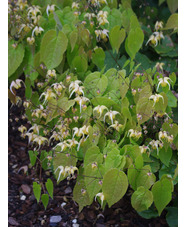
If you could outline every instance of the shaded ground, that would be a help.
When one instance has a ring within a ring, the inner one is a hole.
[[[46,211],[41,203],[37,204],[36,200],[33,194],[32,184],[38,177],[35,170],[29,168],[29,158],[28,154],[27,141],[20,138],[17,128],[22,124],[29,126],[29,125],[26,121],[21,119],[22,112],[22,108],[14,107],[10,108],[11,105],[9,103],[9,145],[8,149],[9,165],[9,188],[8,192],[9,198],[9,206],[8,210],[9,218],[9,226],[31,226],[35,227],[44,226],[60,226],[87,227],[91,226],[102,227],[120,227],[118,226],[127,227],[155,227],[168,226],[165,219],[165,214],[164,211],[161,217],[152,219],[144,219],[138,215],[136,211],[131,206],[129,192],[116,204],[110,208],[106,207],[103,213],[98,205],[95,201],[91,206],[85,207],[81,213],[78,212],[78,206],[72,199],[72,192],[75,184],[75,180],[69,181],[71,182],[64,181],[57,185],[55,180],[52,178],[54,185],[54,200],[50,200]],[[60,215],[62,219],[59,223],[51,225],[50,218],[55,215]],[[42,174],[44,182],[48,177],[45,172]],[[24,169],[21,167],[28,168],[28,174],[24,174]],[[49,171],[47,174],[50,175]]]

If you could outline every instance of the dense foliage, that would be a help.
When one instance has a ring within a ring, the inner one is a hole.
[[[22,124],[19,129],[23,138],[27,137],[30,147],[29,154],[31,166],[40,169],[39,182],[33,182],[33,190],[38,203],[41,199],[46,210],[50,195],[53,199],[53,184],[50,178],[43,183],[41,169],[51,171],[55,176],[58,183],[65,179],[69,180],[77,178],[73,193],[74,199],[79,205],[79,210],[97,200],[103,210],[106,204],[110,207],[121,199],[129,189],[131,193],[131,204],[143,217],[150,218],[161,214],[169,203],[169,212],[177,206],[177,158],[178,150],[177,113],[177,42],[178,18],[176,0],[143,1],[127,0],[92,0],[72,1],[68,0],[44,1],[35,0],[29,1],[20,0],[9,2],[9,40],[8,44],[9,70],[9,80],[10,84],[9,97],[13,105],[22,105],[26,108],[24,117],[33,125],[28,129]],[[25,98],[21,99],[16,92],[21,86],[25,86]],[[24,72],[25,80],[20,79]]]

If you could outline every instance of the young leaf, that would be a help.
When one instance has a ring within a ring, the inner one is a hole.
[[[176,13],[174,14],[172,14],[169,18],[164,29],[164,30],[169,29],[175,29],[175,31],[178,27],[178,14]]]
[[[117,25],[115,27],[114,26],[110,32],[109,39],[114,53],[115,50],[118,53],[120,47],[125,38],[125,36],[126,34],[124,29],[121,29],[120,31],[120,27],[121,26]]]
[[[78,203],[79,207],[79,212],[81,212],[81,210],[82,210],[84,206],[90,205],[92,202],[89,197],[89,193],[88,195],[87,190],[83,179],[77,179],[77,181],[73,190],[73,199]]]
[[[127,38],[125,42],[125,46],[126,50],[129,55],[131,59],[134,59],[136,54],[139,50],[141,47],[143,43],[144,37],[143,30],[142,32],[141,28],[137,27],[136,29],[131,29]]]
[[[33,167],[35,165],[38,153],[36,152],[38,151],[34,151],[30,150],[28,151],[31,164]]]
[[[89,195],[90,200],[93,201],[94,196],[99,192],[102,186],[101,186],[100,182],[100,178],[102,177],[100,173],[99,166],[95,167],[96,166],[92,167],[93,164],[94,166],[95,162],[94,162],[89,164],[85,167],[84,171],[84,175],[86,176],[90,176],[89,177],[85,177],[84,179],[87,190],[87,191]],[[98,165],[97,162],[96,165]]]
[[[40,199],[41,193],[41,185],[36,182],[33,182],[33,189],[34,195],[37,201],[38,204]]]
[[[42,194],[41,199],[42,202],[45,208],[46,211],[46,209],[49,201],[49,197],[48,194]]]
[[[103,179],[102,190],[106,200],[108,203],[109,207],[110,207],[115,203],[117,202],[123,197],[127,190],[128,186],[128,180],[126,175],[124,172],[120,171],[117,169],[111,169],[104,175]]]
[[[143,166],[143,159],[142,155],[141,155],[137,156],[137,158],[135,160],[135,166],[137,169],[141,169]]]
[[[95,146],[93,146],[89,148],[86,153],[84,159],[84,166],[88,165],[89,163],[96,162],[99,164],[101,164],[103,161],[103,155],[104,154],[100,153],[99,147]]]
[[[153,196],[152,192],[142,186],[140,187],[138,187],[137,191],[136,191],[132,194],[131,201],[132,206],[136,211],[141,212],[148,209],[151,205],[153,202]]]
[[[168,101],[168,106],[171,107],[177,107],[177,98],[173,95],[172,91],[169,90],[166,95],[167,95]]]
[[[137,102],[136,109],[136,114],[141,115],[141,117],[138,122],[140,124],[141,124],[145,122],[151,118],[154,112],[153,109],[153,103],[147,98],[146,97],[139,99],[139,101]]]
[[[51,198],[53,199],[53,183],[51,179],[47,179],[47,180],[46,184],[45,182],[46,188]]]
[[[151,167],[148,165],[147,165],[143,167],[140,172],[136,180],[136,188],[139,188],[137,187],[142,186],[146,188],[147,189],[148,189],[155,183],[156,179],[155,175],[151,172]]]
[[[72,63],[71,68],[77,72],[80,73],[85,73],[87,70],[88,65],[87,62],[86,58],[82,56],[76,56],[72,61]]]
[[[49,31],[45,33],[41,42],[40,55],[40,60],[44,62],[48,69],[52,69],[58,66],[62,60],[63,58],[63,54],[66,50],[67,48],[68,40],[65,34],[61,31],[59,31],[58,35],[57,32],[55,30],[49,30]]]
[[[109,26],[109,30],[110,32],[112,28],[117,25],[121,26],[122,21],[121,20],[122,15],[120,11],[119,10],[119,9],[114,8],[113,10],[112,8],[111,14],[110,12],[108,16]]]
[[[108,154],[105,160],[105,172],[106,172],[111,169],[114,168],[118,168],[120,165],[122,161],[122,155],[121,157],[120,152],[119,150],[115,148],[116,149],[111,150]],[[121,169],[123,167],[122,165]]]
[[[108,84],[108,80],[106,76],[104,75],[101,76],[100,72],[96,72],[89,74],[85,79],[84,83],[84,87],[86,87],[86,97],[91,98],[97,96],[98,96],[98,91],[100,96],[103,94],[106,89]]]
[[[171,13],[175,13],[175,12],[178,8],[178,0],[167,0],[167,2],[169,9],[171,12]]]
[[[14,43],[14,40],[10,40],[12,41],[8,41],[8,77],[12,75],[20,65],[23,60],[25,50],[22,44],[18,44],[15,48],[13,47]]]
[[[100,48],[95,49],[95,51],[96,52],[92,53],[92,62],[100,69],[102,69],[104,66],[105,57],[105,53],[102,48],[98,47]]]
[[[163,210],[170,201],[171,201],[172,197],[172,192],[171,194],[172,189],[172,185],[170,180],[166,178],[164,178],[160,181],[158,181],[153,185],[152,190],[154,202],[160,216]]]
[[[169,163],[171,159],[172,155],[172,150],[169,146],[167,150],[165,150],[164,146],[161,150],[160,148],[159,155],[160,159],[162,163],[163,163],[168,167],[169,167]]]
[[[75,30],[71,32],[70,37],[71,51],[71,53],[74,49],[75,45],[77,41],[78,35],[77,30],[76,32]]]

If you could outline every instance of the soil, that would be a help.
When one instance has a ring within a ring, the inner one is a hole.
[[[145,219],[138,215],[138,213],[131,207],[130,196],[130,191],[128,191],[124,197],[117,203],[110,208],[106,207],[104,211],[101,210],[99,205],[96,201],[90,206],[86,207],[79,213],[77,204],[73,200],[73,196],[72,192],[75,184],[75,180],[61,182],[57,185],[56,181],[50,172],[42,172],[43,183],[51,174],[51,178],[54,184],[54,200],[50,199],[46,211],[41,203],[38,204],[33,194],[32,183],[38,179],[38,174],[34,168],[30,168],[30,163],[28,153],[29,149],[27,139],[22,139],[18,131],[18,127],[23,124],[29,128],[29,125],[26,120],[22,120],[23,108],[21,107],[14,106],[10,108],[11,104],[9,102],[9,139],[8,150],[9,164],[8,168],[9,172],[8,177],[9,187],[8,191],[9,201],[8,207],[9,223],[9,227],[14,226],[29,226],[38,227],[42,226],[46,227],[50,226],[85,227],[93,226],[100,227],[155,227],[168,226],[165,219],[166,211],[162,213],[161,217],[149,219]],[[50,224],[50,217],[59,215],[62,218],[60,222],[55,224]],[[24,169],[29,171],[26,173],[24,173]]]

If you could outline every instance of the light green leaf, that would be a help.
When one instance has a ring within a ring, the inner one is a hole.
[[[85,89],[86,87],[86,97],[91,98],[99,95],[101,96],[103,94],[106,89],[108,84],[108,80],[106,76],[104,75],[101,76],[100,72],[95,72],[90,74],[85,78],[84,85]]]
[[[49,197],[48,194],[42,194],[41,199],[42,202],[45,208],[46,211],[46,209],[49,201]]]
[[[168,106],[171,107],[177,107],[177,98],[173,95],[172,91],[169,90],[166,95],[167,95],[168,101]]]
[[[48,106],[49,111],[50,110],[48,115],[47,116],[46,123],[44,124],[46,124],[52,120],[54,118],[60,114],[61,113],[57,113],[57,100],[55,99],[51,99],[50,101],[49,99]]]
[[[74,201],[76,201],[78,203],[79,207],[79,212],[81,212],[81,210],[82,210],[84,206],[90,205],[92,202],[89,197],[89,194],[88,193],[83,179],[77,179],[77,181],[73,190],[73,197]]]
[[[68,40],[65,34],[61,31],[60,30],[57,35],[57,32],[54,30],[49,30],[49,31],[45,33],[41,42],[40,55],[40,60],[44,62],[48,69],[52,69],[58,66],[62,60],[63,59],[63,55],[67,48]]]
[[[93,201],[93,199],[100,190],[102,186],[101,185],[100,183],[99,183],[101,179],[100,178],[102,177],[100,173],[99,166],[97,167],[92,168],[92,164],[97,162],[93,162],[89,164],[85,167],[84,171],[84,175],[89,177],[85,177],[85,179],[84,179],[87,190],[87,191],[89,195],[90,200]],[[98,163],[97,164],[98,166]],[[96,179],[97,178],[99,179]]]
[[[120,27],[121,26],[117,25],[115,27],[114,26],[110,32],[109,38],[113,51],[116,51],[118,53],[120,47],[125,38],[125,36],[126,34],[124,29],[120,29]]]
[[[97,145],[101,134],[99,127],[95,124],[94,124],[91,131],[89,129],[89,138],[93,145]]]
[[[25,50],[22,44],[18,44],[16,48],[13,47],[14,41],[12,40],[10,41],[8,41],[8,77],[9,77],[15,72],[22,62],[23,60]]]
[[[40,199],[41,193],[41,185],[36,182],[33,182],[33,189],[34,195],[37,201],[38,204]]]
[[[98,162],[96,163],[101,164],[103,161],[103,155],[104,154],[100,153],[99,147],[95,146],[93,146],[89,148],[86,153],[84,159],[84,166],[88,165],[89,163]]]
[[[172,81],[171,82],[172,87],[174,87],[175,84],[177,79],[176,75],[173,71],[169,76],[169,77]]]
[[[104,175],[103,180],[102,190],[106,200],[108,203],[109,207],[110,207],[115,203],[117,202],[123,197],[127,190],[128,186],[128,180],[126,175],[124,172],[120,171],[117,169],[111,169]]]
[[[126,81],[121,82],[120,85],[120,93],[122,98],[124,98],[127,92],[128,92],[130,81],[128,77],[124,80]]]
[[[66,97],[62,97],[58,99],[57,104],[57,105],[61,111],[66,112],[71,108],[69,107],[72,107],[75,103],[75,101],[73,100],[68,100],[68,98]]]
[[[48,181],[45,183],[45,185],[47,190],[51,198],[53,199],[53,183],[51,179],[50,178],[46,180]]]
[[[25,56],[27,60],[26,65],[26,67],[24,67],[24,71],[25,75],[28,75],[31,81],[33,81],[37,78],[39,74],[34,68],[34,55],[28,47],[26,47],[25,52]]]
[[[137,102],[136,109],[136,113],[140,115],[141,115],[141,119],[139,119],[138,123],[141,124],[145,122],[151,118],[154,112],[153,107],[153,103],[147,98],[146,97],[139,99],[139,101]]]
[[[143,167],[140,171],[139,175],[137,176],[136,183],[136,188],[140,187],[141,186],[146,187],[144,188],[148,189],[155,183],[156,179],[155,175],[151,172],[151,167],[148,165],[147,165]]]
[[[135,29],[131,29],[125,42],[125,47],[127,52],[131,58],[132,59],[134,59],[137,52],[138,52],[142,45],[144,40],[144,35],[142,30],[140,30],[142,29],[138,27]]]
[[[109,22],[109,30],[110,32],[112,28],[117,25],[121,26],[121,17],[122,15],[120,11],[118,11],[120,10],[115,8],[113,9],[112,10],[110,14],[109,14],[107,18]]]
[[[137,191],[136,191],[132,194],[131,201],[132,206],[136,211],[141,212],[148,209],[151,205],[153,202],[153,196],[152,192],[142,186],[140,187],[138,187]]]
[[[124,7],[124,10],[122,14],[122,24],[127,32],[128,33],[129,32],[131,17],[133,15],[135,15],[132,9],[130,8],[128,8],[128,9]]]
[[[178,0],[167,0],[167,2],[169,9],[171,12],[171,13],[175,13],[175,12],[178,8]]]
[[[82,56],[76,56],[72,61],[72,63],[71,68],[77,72],[78,73],[84,73],[86,72],[88,67],[87,60]]]
[[[108,70],[105,74],[105,75],[108,79],[108,84],[106,92],[113,91],[111,90],[116,90],[116,91],[120,88],[120,84],[125,82],[126,70],[120,70],[118,71],[114,68],[112,68]]]
[[[171,181],[166,178],[164,178],[160,181],[157,181],[153,186],[152,188],[153,198],[155,205],[158,211],[159,215],[160,216],[163,210],[168,204],[171,200],[172,199],[172,195],[171,190],[172,192],[172,186]]]
[[[77,30],[76,32],[75,30],[71,32],[70,37],[71,51],[71,53],[74,49],[75,45],[77,41],[78,35]]]
[[[167,150],[165,150],[164,146],[161,150],[160,148],[159,155],[160,159],[162,163],[163,163],[168,167],[169,167],[169,163],[171,159],[172,155],[172,150],[169,146]]]
[[[135,160],[135,166],[137,169],[141,169],[143,166],[143,159],[142,155],[138,155]]]
[[[172,14],[169,18],[165,26],[164,30],[173,29],[175,30],[178,29],[178,14],[176,13],[174,14]]]
[[[90,33],[88,29],[83,29],[82,31],[81,29],[80,36],[82,40],[86,45],[87,46],[89,46],[90,40]]]
[[[105,57],[105,53],[101,47],[98,48],[94,50],[96,51],[93,53],[92,54],[92,61],[98,68],[102,69],[104,66]]]
[[[30,160],[32,166],[34,166],[36,162],[38,153],[36,152],[38,151],[34,151],[30,150],[28,151]]]
[[[113,168],[117,168],[119,167],[122,160],[122,155],[121,157],[120,152],[119,150],[115,148],[116,149],[111,150],[108,154],[105,160],[105,172],[107,172],[109,170]]]

